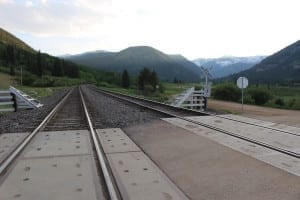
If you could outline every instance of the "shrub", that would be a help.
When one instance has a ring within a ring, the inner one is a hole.
[[[158,85],[159,88],[158,89],[160,93],[164,93],[165,89],[164,85],[160,83]]]
[[[243,98],[244,103],[249,104],[254,104],[255,102],[253,98],[252,100],[252,97],[248,94],[244,94],[244,100]]]
[[[109,87],[111,85],[109,83],[105,82],[101,82],[97,84],[97,86],[104,87]]]
[[[275,100],[275,104],[281,107],[285,105],[284,100],[280,98],[278,98]]]
[[[227,84],[223,84],[215,86],[212,91],[212,96],[216,99],[222,100],[237,101],[239,100],[241,95],[241,91],[233,84],[229,83],[225,83]]]
[[[196,91],[198,91],[204,88],[198,85],[196,85],[195,88]]]
[[[272,97],[270,93],[266,90],[261,88],[250,88],[246,90],[246,94],[250,95],[256,105],[262,105],[268,102]]]
[[[45,77],[37,78],[32,84],[32,86],[39,87],[49,87],[53,86],[55,81],[54,80],[52,77],[48,76],[43,76]]]

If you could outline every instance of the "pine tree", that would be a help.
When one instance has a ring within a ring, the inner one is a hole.
[[[146,84],[150,82],[148,81],[151,73],[149,69],[148,68],[144,68],[141,72],[140,70],[140,73],[138,77],[138,87],[140,90],[144,90]]]
[[[125,69],[122,74],[122,87],[127,88],[129,88],[130,84],[130,81],[128,73],[126,69]]]
[[[159,82],[155,71],[149,72],[151,71],[147,68],[144,68],[140,73],[138,79],[138,87],[140,90],[144,90],[145,89],[145,85],[148,85],[152,87],[152,91],[156,91],[156,86],[157,88],[158,82]]]
[[[63,76],[64,74],[62,66],[61,61],[60,59],[56,58],[54,62],[54,64],[52,74],[55,76]]]
[[[7,45],[7,58],[9,59],[7,59],[9,67],[10,67],[10,75],[15,75],[15,58],[16,60],[15,55],[15,47],[10,45]]]
[[[153,89],[153,91],[156,91],[156,88],[158,84],[158,79],[155,71],[153,70],[151,74],[150,73],[149,82]]]
[[[42,76],[43,71],[42,66],[42,56],[40,51],[38,51],[37,58],[37,74],[38,76]]]

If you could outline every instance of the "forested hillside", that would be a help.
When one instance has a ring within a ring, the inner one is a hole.
[[[0,41],[5,44],[13,45],[14,46],[33,53],[36,51],[24,42],[16,37],[10,33],[6,31],[0,27]]]
[[[193,63],[189,61],[182,56],[178,55],[168,55],[158,50],[151,47],[145,46],[138,46],[134,47],[130,47],[119,52],[110,52],[102,51],[90,52],[72,56],[65,57],[70,60],[79,64],[90,66],[94,68],[109,71],[120,73],[126,68],[130,75],[137,75],[145,67],[155,71],[160,79],[166,81],[173,81],[174,79],[185,82],[199,82],[202,75],[201,69]]]
[[[267,57],[258,64],[253,67],[252,68],[236,74],[229,77],[226,79],[235,79],[240,76],[244,76],[248,77],[251,82],[262,83],[285,83],[294,84],[300,83],[300,40],[279,51],[272,55]]]

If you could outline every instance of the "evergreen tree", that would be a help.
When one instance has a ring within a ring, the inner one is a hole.
[[[129,88],[130,82],[129,76],[127,70],[125,69],[122,74],[122,87],[127,88]]]
[[[55,76],[63,76],[64,74],[62,66],[61,61],[60,59],[56,58],[54,62],[54,64],[52,74]]]
[[[138,77],[138,87],[140,90],[144,90],[146,84],[147,84],[151,73],[149,69],[148,68],[144,68],[141,72],[140,70],[140,73]]]
[[[42,56],[40,51],[38,51],[37,58],[37,74],[38,76],[42,76],[43,71],[42,66]]]
[[[144,68],[140,73],[138,77],[138,87],[140,90],[144,90],[146,85],[150,85],[152,87],[152,91],[155,91],[158,84],[158,79],[155,71],[150,72],[150,70],[148,68]]]
[[[11,64],[10,65],[10,73],[9,74],[13,76],[15,75],[15,66]]]
[[[149,77],[149,82],[153,89],[153,91],[156,91],[156,88],[158,84],[158,79],[155,71],[153,70]]]
[[[8,63],[10,70],[10,75],[15,75],[15,62],[16,64],[15,60],[16,62],[15,51],[15,47],[10,45],[7,45],[7,53]]]

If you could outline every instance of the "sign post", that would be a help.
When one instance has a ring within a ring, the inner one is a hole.
[[[247,88],[248,84],[248,79],[245,77],[239,77],[237,81],[237,85],[242,91],[242,114],[244,109],[243,108],[243,101],[244,91],[243,93],[244,88]]]

